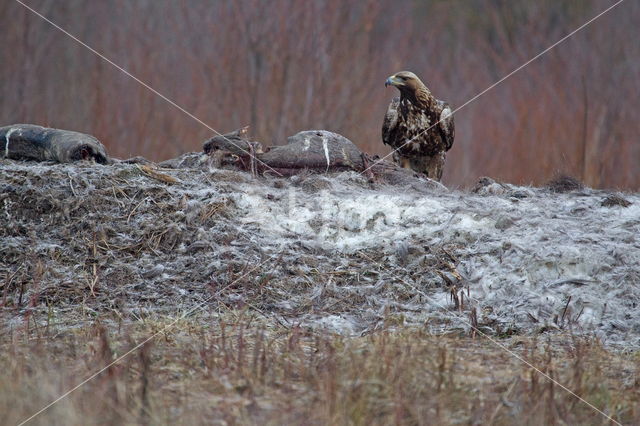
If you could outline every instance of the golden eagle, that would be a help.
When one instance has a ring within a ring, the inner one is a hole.
[[[385,87],[389,85],[395,86],[400,92],[400,96],[393,99],[389,106],[383,122],[382,133],[383,143],[391,146],[394,150],[393,158],[401,167],[410,168],[417,172],[426,174],[429,178],[439,181],[442,175],[446,153],[452,146],[454,139],[454,123],[451,108],[447,103],[436,99],[422,82],[413,72],[401,71],[389,77],[385,83]]]

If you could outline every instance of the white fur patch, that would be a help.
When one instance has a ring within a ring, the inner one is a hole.
[[[326,171],[328,171],[330,166],[329,147],[328,149],[327,139],[325,138],[323,138],[323,147],[326,159],[327,164],[327,168]]]
[[[5,138],[6,142],[5,145],[5,158],[8,158],[9,149],[10,137],[13,132],[20,129],[12,128],[6,133]]]

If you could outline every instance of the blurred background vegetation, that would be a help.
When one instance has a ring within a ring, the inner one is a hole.
[[[613,3],[609,0],[447,0],[417,1],[373,0],[358,1],[236,0],[220,1],[122,0],[28,0],[28,4],[222,133],[250,124],[252,137],[267,145],[284,144],[286,137],[304,129],[322,128],[344,134],[365,151],[382,154],[389,151],[381,144],[380,129],[385,110],[396,90],[384,87],[385,77],[404,68],[416,72],[437,97],[457,107]],[[481,174],[520,184],[539,184],[560,173],[574,175],[594,187],[640,189],[640,173],[636,172],[640,156],[640,96],[640,45],[638,41],[639,1],[627,1],[456,114],[457,137],[445,170],[444,183],[454,186],[470,186]],[[18,4],[8,1],[0,3],[0,62],[0,125],[25,122],[81,131],[96,135],[115,157],[143,155],[156,161],[199,148],[212,133]]]

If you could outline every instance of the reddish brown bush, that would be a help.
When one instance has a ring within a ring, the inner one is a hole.
[[[380,138],[381,121],[393,90],[383,88],[387,75],[407,68],[419,74],[436,95],[457,107],[613,3],[597,0],[579,2],[471,0],[460,4],[434,0],[426,2],[398,2],[389,0],[300,2],[295,0],[191,1],[93,1],[60,2],[31,0],[30,5],[222,133],[249,124],[254,137],[268,144],[282,144],[288,136],[302,129],[323,128],[345,134],[367,152],[386,153]],[[481,174],[519,183],[541,183],[560,173],[576,176],[592,186],[638,189],[640,175],[633,172],[640,155],[640,121],[635,118],[639,106],[640,46],[634,37],[640,12],[639,3],[627,1],[456,114],[457,138],[445,171],[445,183],[468,186]],[[211,132],[13,1],[0,4],[0,94],[0,124],[28,122],[89,132],[100,138],[115,156],[144,155],[157,160],[198,148]]]

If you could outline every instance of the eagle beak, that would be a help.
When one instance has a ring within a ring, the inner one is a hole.
[[[395,76],[395,75],[387,78],[385,82],[385,87],[389,86],[393,86],[397,85],[398,82]]]

